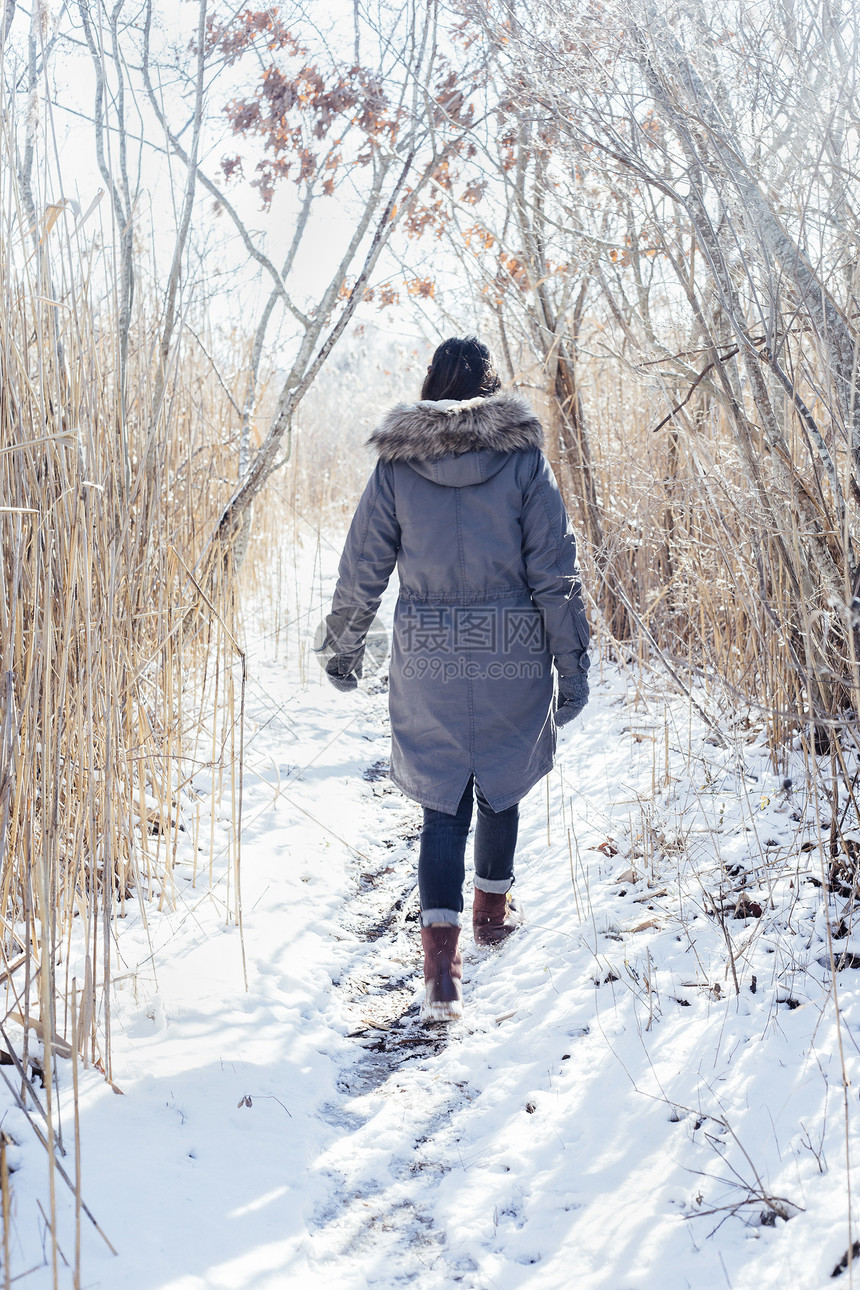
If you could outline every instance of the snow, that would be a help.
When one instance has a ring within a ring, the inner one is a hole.
[[[180,847],[174,908],[148,909],[148,931],[132,901],[119,938],[123,964],[112,1004],[114,1091],[96,1070],[81,1071],[82,1195],[118,1254],[114,1257],[85,1217],[82,1226],[82,1286],[114,1290],[186,1290],[340,1286],[558,1290],[761,1290],[849,1285],[854,1271],[830,1278],[849,1245],[845,1141],[855,1155],[860,1012],[851,967],[837,973],[839,1017],[834,1003],[823,892],[822,801],[808,790],[801,751],[776,775],[756,729],[737,721],[723,748],[684,698],[667,693],[661,677],[606,663],[593,668],[592,700],[583,717],[561,733],[558,766],[524,803],[516,874],[527,925],[500,949],[478,950],[464,930],[464,1022],[421,1028],[415,861],[421,811],[387,782],[386,688],[380,676],[349,696],[328,687],[305,644],[325,599],[308,571],[287,647],[251,622],[242,869],[246,991],[239,929],[225,917],[223,872],[212,894]],[[3,1129],[13,1140],[11,1275],[35,1290],[52,1285],[41,1206],[48,1213],[46,1154],[6,1091]],[[56,1235],[69,1263],[74,1250],[74,1197],[58,1182]],[[71,1066],[57,1062],[68,1171],[73,1175]],[[331,591],[332,554],[328,554],[322,593]],[[61,1264],[59,1285],[72,1286],[72,1271]],[[846,900],[832,897],[830,923]]]

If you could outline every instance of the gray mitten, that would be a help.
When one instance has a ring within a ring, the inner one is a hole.
[[[586,662],[586,669],[581,669],[568,676],[559,676],[559,690],[561,701],[555,715],[556,725],[563,726],[576,718],[583,711],[589,700],[589,688]]]
[[[361,671],[360,667],[354,670],[352,666],[352,660],[346,656],[333,655],[327,662],[325,668],[326,675],[333,686],[340,692],[349,692],[357,689],[357,677]]]

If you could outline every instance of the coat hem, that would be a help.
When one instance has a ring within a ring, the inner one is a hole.
[[[415,801],[424,808],[438,811],[444,814],[455,815],[467,783],[473,772],[469,770],[466,775],[459,793],[453,805],[448,801],[443,802],[439,799],[433,799],[406,784],[396,773],[389,772],[389,778],[406,796]]]
[[[389,772],[389,778],[406,796],[415,801],[424,808],[438,811],[444,814],[455,815],[469,779],[473,774],[478,784],[478,774],[473,770],[469,770],[464,778],[462,787],[454,802],[431,798],[426,794],[409,786],[395,773]],[[554,757],[532,777],[526,780],[524,787],[493,802],[489,799],[482,786],[481,790],[494,812],[498,813],[522,801],[536,784],[552,770],[555,762]]]
[[[545,767],[537,772],[534,777],[525,781],[525,787],[492,803],[482,786],[482,791],[494,812],[498,813],[507,809],[523,800],[537,783],[547,775],[554,768],[554,757]],[[477,772],[474,772],[478,784]]]

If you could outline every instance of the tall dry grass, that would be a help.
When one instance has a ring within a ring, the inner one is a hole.
[[[100,234],[98,213],[83,221],[66,205],[37,199],[35,223],[22,199],[8,133],[0,141],[0,752],[0,976],[5,994],[0,1040],[17,1069],[7,1083],[58,1167],[50,1186],[75,1185],[58,1138],[52,1075],[58,1060],[95,1064],[111,1079],[111,994],[120,925],[132,908],[146,927],[153,911],[173,902],[176,850],[182,837],[200,859],[192,880],[208,884],[216,873],[225,921],[239,921],[240,757],[244,662],[238,641],[235,580],[228,560],[200,592],[195,567],[236,479],[239,422],[231,395],[203,350],[184,330],[176,333],[162,402],[155,406],[159,310],[156,296],[140,287],[131,324],[124,389],[119,380],[120,343],[110,236]],[[215,820],[222,810],[233,816],[225,837]],[[30,1075],[41,1067],[45,1091],[41,1098]]]
[[[600,549],[582,548],[598,631],[607,647],[662,667],[668,683],[701,684],[711,697],[714,719],[727,725],[765,724],[776,761],[792,739],[808,727],[820,748],[856,746],[856,663],[840,606],[832,602],[809,568],[807,532],[762,452],[761,466],[771,506],[766,508],[737,446],[736,435],[721,405],[703,394],[655,433],[666,412],[667,394],[624,368],[605,363],[582,364],[582,396],[592,439],[603,539]],[[780,410],[782,428],[796,474],[811,497],[821,493],[797,422],[787,401]],[[819,515],[823,532],[836,553],[846,540],[822,498]],[[622,636],[609,625],[612,605],[623,604],[628,630]],[[578,513],[578,497],[569,496],[572,514]],[[846,581],[843,604],[851,601],[851,587]]]

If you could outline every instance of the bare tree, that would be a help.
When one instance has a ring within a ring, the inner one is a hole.
[[[8,37],[15,14],[17,4],[17,0],[3,0],[2,11],[2,22],[0,22],[0,49],[5,44]]]
[[[168,147],[233,224],[250,259],[270,281],[270,291],[254,328],[240,427],[239,482],[212,535],[211,550],[241,561],[247,540],[247,512],[283,452],[295,410],[362,303],[390,238],[415,215],[423,189],[461,154],[473,115],[468,103],[469,76],[454,90],[446,78],[447,63],[439,51],[436,6],[413,3],[395,12],[380,4],[374,22],[364,19],[361,52],[375,51],[369,66],[343,60],[297,21],[291,27],[283,16],[267,9],[223,17],[213,10],[195,45],[197,87],[224,66],[247,87],[226,104],[227,119],[238,138],[259,141],[263,151],[252,180],[266,206],[282,183],[295,183],[298,202],[286,259],[277,267],[229,197],[229,183],[242,182],[243,155],[225,156],[217,176],[202,167],[194,141],[187,147],[159,88],[151,46],[152,5],[148,0],[142,42],[143,77],[148,101],[159,122]],[[353,227],[326,278],[310,296],[306,286],[295,286],[315,212],[338,192],[343,192],[355,214]],[[278,320],[284,320],[292,349],[269,429],[255,452],[250,450],[250,424],[255,404],[258,375],[268,336]],[[183,221],[193,201],[193,188],[186,191]],[[202,114],[196,108],[190,118],[197,133]]]
[[[756,502],[742,522],[756,524],[759,584],[767,598],[785,583],[795,604],[782,622],[795,674],[794,693],[821,711],[839,709],[848,689],[857,708],[857,675],[852,602],[857,590],[857,341],[854,260],[848,249],[856,230],[845,158],[856,146],[856,72],[850,58],[857,41],[857,14],[852,6],[747,6],[742,0],[716,13],[698,2],[673,10],[647,3],[566,10],[551,6],[466,6],[470,21],[480,24],[517,108],[556,133],[552,164],[572,179],[567,199],[556,183],[548,197],[557,224],[576,186],[597,178],[608,211],[624,212],[625,230],[614,214],[611,235],[596,256],[591,276],[617,339],[617,358],[639,377],[663,388],[674,427],[669,445],[677,463],[678,433],[695,455],[690,406],[711,398],[720,407]],[[575,331],[568,305],[565,334]],[[530,218],[541,207],[531,199]]]
[[[130,179],[129,164],[128,80],[123,37],[127,31],[119,25],[126,0],[117,0],[109,10],[101,0],[95,7],[87,0],[78,0],[78,10],[86,43],[93,65],[95,80],[95,92],[93,113],[95,150],[98,167],[110,197],[117,232],[119,256],[118,292],[119,300],[119,354],[120,388],[125,399],[125,377],[134,292],[134,257],[135,211],[138,194]],[[109,84],[109,70],[114,74],[114,86]],[[124,438],[124,425],[120,426],[120,433]],[[130,468],[126,466],[127,483]]]

